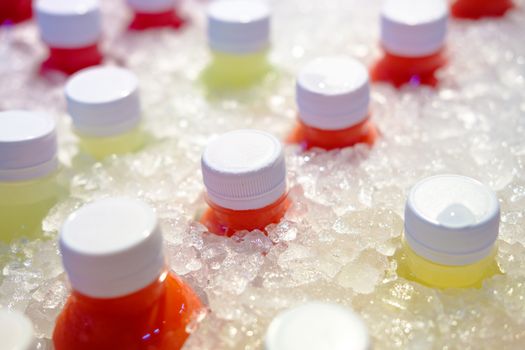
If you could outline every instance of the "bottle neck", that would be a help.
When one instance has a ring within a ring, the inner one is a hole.
[[[169,273],[166,269],[154,282],[142,289],[132,294],[115,298],[95,298],[84,295],[76,291],[72,292],[71,297],[79,309],[90,312],[102,312],[113,315],[126,315],[138,313],[150,307],[160,300],[166,292],[167,278],[169,278]]]
[[[388,62],[389,66],[395,69],[405,70],[409,66],[411,70],[419,72],[428,72],[433,71],[444,65],[445,61],[445,49],[443,48],[438,51],[432,54],[423,56],[413,57],[403,56],[396,54],[391,53],[384,49],[384,61]]]
[[[236,231],[247,230],[253,230],[257,229],[263,231],[265,230],[266,226],[272,223],[278,223],[284,215],[290,204],[287,194],[286,192],[275,202],[263,208],[251,210],[234,210],[221,207],[207,199],[209,208],[200,221],[212,232],[221,235],[232,236]]]
[[[147,13],[135,12],[133,20],[130,24],[129,28],[133,30],[143,30],[151,28],[168,27],[178,28],[182,27],[185,22],[177,13],[174,8],[169,10],[157,13]]]
[[[103,57],[99,50],[98,43],[97,43],[83,47],[77,48],[63,48],[49,47],[49,58],[43,63],[42,68],[45,69],[58,70],[68,74],[72,74],[84,68],[101,64]]]

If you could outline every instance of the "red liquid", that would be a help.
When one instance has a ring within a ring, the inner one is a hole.
[[[69,49],[55,48],[50,48],[49,56],[42,64],[42,71],[51,70],[57,70],[69,75],[88,67],[98,65],[102,62],[103,57],[98,48],[97,44],[82,48]]]
[[[53,340],[56,350],[176,350],[181,348],[188,336],[185,328],[202,306],[194,292],[173,274],[163,273],[159,280],[138,292],[127,296],[113,299],[94,299],[73,291],[57,320],[53,335]]]
[[[134,18],[130,24],[129,28],[133,30],[144,30],[152,28],[171,27],[177,29],[181,28],[186,22],[185,20],[178,15],[176,11],[170,9],[170,11],[159,13],[135,13]]]
[[[272,223],[278,223],[284,215],[290,204],[286,194],[279,198],[276,202],[268,206],[259,209],[249,210],[233,210],[221,207],[208,201],[209,208],[205,212],[199,221],[207,227],[209,231],[219,235],[232,236],[235,232],[243,230],[253,230],[257,229],[264,232],[266,226]]]
[[[483,17],[499,17],[504,16],[506,12],[514,7],[512,0],[456,0],[451,9],[452,15],[457,18],[475,19],[479,19]]]
[[[407,84],[416,86],[425,85],[435,87],[439,84],[435,74],[437,70],[446,64],[446,59],[443,49],[438,52],[429,56],[419,57],[404,57],[398,56],[385,52],[384,56],[372,67],[370,74],[373,81],[378,82],[387,82],[397,87]]]
[[[352,127],[339,130],[325,130],[319,129],[309,126],[298,120],[298,124],[286,142],[298,144],[305,150],[316,147],[328,150],[338,149],[352,146],[359,143],[365,143],[371,146],[373,145],[378,136],[378,131],[368,117],[367,119]]]
[[[32,17],[32,0],[0,0],[0,24],[7,22],[17,23],[28,19]]]

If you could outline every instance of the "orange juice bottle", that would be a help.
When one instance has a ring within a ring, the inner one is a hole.
[[[496,245],[499,230],[500,210],[498,199],[492,190],[474,179],[457,175],[438,175],[421,180],[411,190],[407,200],[405,212],[405,229],[402,252],[406,261],[406,270],[401,263],[400,274],[407,278],[412,279],[432,287],[447,288],[479,287],[484,279],[497,273],[498,269],[495,261]]]
[[[287,193],[285,160],[281,143],[273,136],[265,132],[254,130],[236,130],[222,135],[211,141],[206,148],[202,157],[202,172],[208,206],[200,220],[213,233],[229,236],[240,230],[264,230],[266,226],[272,223],[278,223],[284,215],[289,205]]]
[[[128,5],[134,11],[134,17],[129,27],[133,30],[144,30],[153,28],[170,27],[177,29],[183,26],[185,22],[178,13],[176,6],[179,0],[127,0]]]
[[[369,107],[370,93],[368,73],[363,65],[356,60],[344,57],[323,57],[314,60],[305,66],[298,75],[296,86],[296,96],[299,113],[297,125],[288,138],[289,142],[300,144],[304,150],[317,147],[329,150],[351,146],[360,143],[373,144],[377,136],[377,131],[370,119]]]
[[[28,317],[21,313],[0,308],[0,331],[1,349],[6,350],[34,350],[38,349],[33,327],[31,322]]]
[[[42,72],[53,70],[60,71],[68,75],[87,67],[100,64],[104,58],[99,50],[99,43],[102,33],[100,6],[98,0],[37,0],[35,6],[36,18],[42,40],[48,46],[49,56],[42,64]]]
[[[457,18],[474,19],[479,19],[485,17],[500,17],[505,15],[508,11],[514,7],[514,4],[512,0],[455,0],[451,9],[452,15]]]
[[[438,80],[435,75],[436,71],[446,64],[445,47],[445,40],[448,18],[448,6],[444,0],[387,0],[382,9],[381,16],[381,43],[383,51],[383,55],[374,65],[371,70],[371,77],[374,82],[387,82],[397,87],[407,84],[416,86],[421,85],[438,86]]]
[[[305,304],[292,308],[281,313],[273,319],[267,331],[264,341],[264,350],[308,350],[331,349],[369,350],[371,346],[370,338],[366,326],[359,316],[351,310],[336,304],[320,302],[310,302]]]
[[[188,335],[188,326],[197,320],[201,310],[201,303],[189,286],[168,270],[163,252],[163,239],[154,210],[140,201],[123,198],[109,198],[96,201],[86,205],[71,215],[63,225],[60,235],[60,247],[64,266],[73,290],[57,320],[53,334],[53,342],[56,350],[112,350],[116,349],[171,350],[181,349]]]

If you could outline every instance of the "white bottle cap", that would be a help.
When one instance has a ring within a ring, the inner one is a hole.
[[[51,47],[69,49],[86,47],[97,43],[100,38],[102,33],[100,8],[98,0],[37,0],[36,5],[36,17],[42,39],[47,44]]]
[[[381,41],[386,51],[395,55],[406,57],[420,57],[434,54],[444,46],[448,19],[448,6],[445,0],[387,0],[382,9],[381,16]]]
[[[354,126],[366,119],[368,114],[370,97],[369,78],[367,70],[359,61],[344,57],[324,57],[313,60],[301,70],[297,79],[296,90],[296,97],[300,119],[307,125],[324,130],[339,130]]]
[[[222,207],[234,210],[250,210],[262,208],[273,203],[286,193],[286,168],[282,145],[273,135],[257,130],[238,130],[223,134],[210,142],[203,153],[202,160],[202,174],[208,197],[213,203]]]
[[[128,5],[135,11],[141,13],[160,13],[175,9],[178,1],[176,0],[127,0]]]
[[[56,125],[54,120],[49,115],[34,112],[15,110],[10,111],[0,112],[0,181],[20,181],[29,180],[46,176],[58,169],[57,150]]]
[[[269,46],[270,27],[270,9],[265,1],[255,0],[250,1],[246,0],[216,0],[210,4],[208,11],[208,39],[210,47],[215,51],[237,54],[244,54],[256,52],[264,49]]]
[[[453,266],[467,265],[478,261],[489,255],[498,236],[500,216],[500,209],[498,199],[492,190],[476,180],[464,176],[454,175],[439,175],[424,179],[416,184],[410,192],[405,209],[405,238],[409,246],[420,256],[438,264]]]
[[[19,312],[11,311],[4,309],[0,309],[0,332],[1,350],[36,350],[36,340],[32,323],[27,316]]]
[[[335,304],[316,302],[311,302],[286,311],[274,318],[267,331],[264,341],[264,350],[317,350],[321,349],[332,350],[365,350],[370,349],[370,340],[367,328],[361,318],[349,309]]]
[[[84,206],[69,216],[62,228],[60,235],[60,248],[63,260],[63,264],[68,275],[72,288],[82,294],[95,298],[111,298],[124,296],[139,291],[154,282],[162,273],[165,266],[162,234],[157,222],[157,218],[154,210],[142,202],[133,199],[121,198],[109,198],[96,201]]]
[[[107,67],[91,67],[78,72],[70,78],[66,85],[65,90],[68,111],[73,120],[74,127],[81,134],[89,136],[102,137],[116,135],[126,132],[136,127],[140,121],[141,111],[138,80],[136,76],[128,70],[122,68],[106,66]]]

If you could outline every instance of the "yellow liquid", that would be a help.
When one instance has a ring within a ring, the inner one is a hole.
[[[84,152],[90,155],[96,159],[101,160],[113,154],[119,155],[134,152],[140,149],[143,145],[145,141],[145,136],[141,128],[137,127],[129,132],[115,136],[105,137],[92,137],[79,134],[80,140],[80,149]]]
[[[236,55],[219,52],[212,52],[213,59],[209,66],[205,69],[202,75],[203,81],[207,88],[213,91],[224,89],[240,89],[248,87],[255,84],[264,78],[264,77],[270,70],[270,66],[267,59],[267,49],[259,52],[250,54]]]
[[[58,200],[61,191],[55,174],[43,178],[29,181],[13,182],[0,182],[0,241],[8,243],[16,239],[23,238],[33,239],[38,238],[42,231],[41,229],[42,221],[49,211]]]
[[[475,263],[462,266],[449,266],[434,263],[416,254],[408,245],[404,239],[402,249],[397,253],[396,257],[398,264],[398,273],[401,277],[421,283],[430,287],[445,288],[467,288],[469,287],[480,288],[484,279],[488,278],[501,273],[495,259],[496,251],[495,247],[492,253],[483,259]]]

